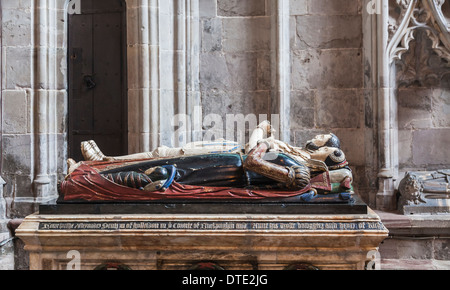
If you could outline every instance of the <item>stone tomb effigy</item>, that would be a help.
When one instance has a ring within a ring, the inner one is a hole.
[[[40,205],[40,212],[27,217],[17,231],[30,255],[30,269],[103,269],[107,268],[140,270],[195,269],[202,267],[231,270],[314,269],[359,269],[372,268],[380,244],[389,234],[377,215],[354,194],[352,184],[353,177],[337,137],[330,134],[317,136],[307,144],[305,150],[293,147],[271,138],[258,141],[246,150],[241,150],[233,144],[220,144],[221,151],[217,151],[217,144],[203,144],[197,154],[187,154],[188,150],[181,150],[179,156],[156,156],[155,151],[147,160],[140,155],[112,159],[104,156],[95,160],[88,156],[87,161],[71,165],[66,179],[59,184],[60,198],[55,204]],[[102,153],[92,142],[83,144],[98,153]]]

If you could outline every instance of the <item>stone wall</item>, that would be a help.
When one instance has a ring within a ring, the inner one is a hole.
[[[22,217],[36,210],[36,204],[55,191],[56,180],[64,175],[67,154],[65,137],[67,104],[65,60],[64,1],[56,1],[55,6],[47,7],[28,1],[3,0],[3,91],[3,163],[2,176],[7,183],[5,193],[9,218]],[[290,65],[287,69],[290,73],[290,142],[300,147],[317,133],[335,132],[342,140],[344,150],[355,172],[357,189],[370,202],[369,192],[376,189],[376,168],[374,150],[372,99],[364,90],[362,7],[361,0],[290,0],[289,5]],[[239,1],[235,0],[199,0],[199,87],[190,88],[193,92],[200,91],[203,116],[218,114],[226,127],[226,115],[254,115],[258,118],[270,118],[271,113],[278,113],[273,108],[274,91],[273,78],[273,21],[270,0]],[[197,71],[195,64],[196,43],[195,35],[184,35],[183,25],[195,25],[187,23],[177,23],[174,15],[180,12],[180,7],[164,4],[160,10],[159,29],[147,27],[150,39],[159,39],[159,55],[150,54],[145,58],[140,46],[155,46],[145,42],[145,34],[135,31],[137,26],[147,24],[139,15],[141,7],[148,7],[135,1],[127,1],[128,33],[130,131],[130,152],[145,150],[160,144],[168,146],[169,123],[161,120],[168,114],[188,112],[192,109],[188,84],[193,80],[189,74]],[[40,75],[35,65],[45,60],[53,69]],[[48,16],[57,15],[46,24],[40,24],[38,16],[49,8]],[[143,76],[156,68],[160,72],[156,83],[154,74],[149,80],[149,89]],[[42,189],[34,183],[37,176],[43,177],[48,195],[42,193]],[[160,103],[160,109],[140,107],[146,97],[151,99],[147,105]],[[159,130],[159,141],[147,142],[155,130]],[[46,49],[44,59],[38,59],[37,47]],[[187,104],[174,103],[183,99],[182,90],[186,91]],[[205,122],[202,129],[207,130],[215,124]],[[191,40],[185,45],[171,38]],[[174,60],[188,69],[181,71]],[[47,149],[41,151],[41,142]],[[144,120],[153,120],[147,125]],[[34,8],[38,13],[32,14]]]
[[[62,35],[62,30],[53,30],[51,23],[64,23],[64,1],[58,1],[52,6],[46,6],[40,2],[26,1],[2,0],[2,106],[3,110],[2,129],[3,136],[2,145],[2,177],[6,180],[5,196],[8,206],[8,218],[22,217],[36,210],[36,204],[55,197],[55,192],[56,181],[64,175],[67,154],[65,145],[66,105],[66,82],[64,41]],[[40,14],[48,13],[47,9],[55,11],[56,18],[50,17],[40,25],[36,20]]]
[[[290,4],[290,38],[291,76],[290,109],[291,143],[298,146],[304,146],[305,142],[317,134],[333,132],[342,139],[344,151],[355,172],[357,186],[369,201],[368,190],[374,190],[376,183],[373,156],[373,127],[371,101],[364,92],[362,17],[360,0],[335,0],[331,1],[303,0],[292,0]],[[201,0],[201,18],[202,38],[200,62],[200,81],[204,114],[220,114],[224,120],[227,114],[253,114],[257,117],[261,114],[271,114],[270,101],[271,95],[270,52],[270,19],[266,0],[242,1],[220,0]]]
[[[201,27],[202,31],[200,62],[200,86],[202,97],[203,114],[206,116],[210,114],[217,114],[222,117],[224,126],[226,126],[226,114],[236,115],[241,114],[246,115],[253,114],[257,117],[261,114],[270,114],[270,107],[271,69],[270,60],[271,38],[270,39],[271,24],[266,1],[262,0],[241,1],[237,0],[202,0],[200,4]],[[206,120],[203,129],[208,130],[214,125]],[[217,131],[218,137],[226,138]]]
[[[281,115],[283,126],[291,133],[283,136],[294,145],[301,146],[316,134],[333,132],[341,138],[344,151],[354,171],[356,189],[370,206],[375,207],[378,172],[388,169],[387,179],[391,180],[390,170],[399,165],[400,171],[424,169],[429,170],[449,167],[450,155],[446,145],[450,142],[450,89],[448,64],[432,50],[429,37],[419,31],[397,66],[395,94],[382,95],[390,88],[376,83],[386,65],[376,52],[383,43],[382,34],[390,34],[388,22],[377,26],[365,9],[369,0],[247,0],[192,0],[180,1],[127,0],[127,43],[130,153],[151,150],[160,145],[174,145],[193,140],[211,128],[218,129],[216,138],[223,137],[228,116],[256,117],[255,122],[272,118],[272,113]],[[1,176],[6,182],[4,190],[0,190],[0,234],[7,237],[7,219],[26,216],[36,211],[38,203],[56,198],[56,183],[65,175],[67,154],[66,125],[67,121],[66,20],[64,6],[67,0],[1,0],[2,30],[2,61]],[[167,118],[177,113],[190,116],[199,105],[203,117],[214,114],[222,121],[221,129],[211,120],[192,120],[186,130],[196,131],[172,142],[174,128]],[[398,156],[398,164],[381,164]],[[280,55],[289,56],[288,65],[280,60]],[[283,33],[289,35],[289,41],[277,39]],[[385,115],[392,120],[387,124],[381,122]],[[283,26],[283,17],[289,18],[289,25]],[[251,126],[246,126],[247,139]],[[448,0],[444,9],[450,9]],[[390,131],[385,139],[385,129]]]
[[[403,148],[399,152],[400,171],[417,170],[434,170],[448,168],[450,163],[450,152],[447,145],[450,141],[450,71],[447,63],[438,56],[431,48],[431,42],[424,32],[418,32],[416,39],[409,52],[404,55],[397,67],[397,76],[399,85],[398,92],[398,106],[399,148]]]
[[[273,12],[270,0],[198,0],[198,14],[179,6],[164,4],[160,9],[159,29],[152,28],[148,33],[160,46],[159,55],[148,54],[149,67],[140,46],[154,47],[136,27],[148,24],[138,15],[142,7],[155,8],[127,0],[129,75],[130,124],[130,152],[150,149],[158,145],[170,145],[170,123],[163,120],[167,113],[190,113],[195,105],[201,105],[204,115],[218,114],[226,127],[227,114],[269,118],[272,113],[286,113],[273,110],[274,82]],[[365,61],[372,56],[365,55],[364,10],[365,3],[360,0],[291,0],[289,17],[290,59],[288,68],[290,85],[289,100],[290,142],[300,147],[317,133],[333,132],[342,139],[343,148],[355,173],[355,182],[360,194],[373,206],[378,170],[376,100],[374,94],[366,89],[367,83],[374,80]],[[54,192],[56,180],[62,177],[65,171],[67,106],[65,52],[64,1],[56,1],[54,6],[48,7],[29,1],[2,0],[3,27],[2,124],[2,176],[7,183],[4,196],[10,218],[23,216],[35,210],[36,203],[49,198],[36,183],[36,179],[47,186],[46,193]],[[449,163],[447,151],[440,148],[449,140],[448,75],[445,63],[431,51],[429,40],[422,34],[416,41],[429,47],[412,46],[399,68],[398,111],[400,170],[444,168]],[[410,67],[418,65],[423,58],[427,65],[412,76]],[[37,64],[44,61],[53,69],[38,71]],[[38,18],[40,14],[54,17],[41,25]],[[148,80],[143,78],[155,70],[161,72],[156,81],[154,75]],[[201,129],[205,131],[215,126],[213,122],[204,122]],[[197,19],[199,32],[186,30],[187,25],[195,29]],[[147,96],[149,109],[140,106]],[[191,22],[176,21],[187,15]],[[149,142],[157,129],[160,136]],[[155,109],[152,104],[160,103],[160,107]],[[197,92],[202,96],[197,102]]]
[[[3,104],[2,95],[0,92],[0,158],[0,243],[3,243],[0,246],[0,270],[10,270],[14,269],[14,250],[11,242],[2,242],[10,240],[11,234],[8,228],[8,220],[6,214],[7,207],[6,206],[6,201],[4,197],[4,188],[6,183],[1,176],[1,170],[3,162],[1,158],[3,150],[2,147],[3,141],[3,126],[2,122],[3,118]],[[3,16],[0,13],[0,24]],[[3,4],[0,1],[0,10]],[[2,59],[0,59],[0,64],[3,64]],[[3,34],[0,30],[0,35],[4,35]],[[2,47],[0,47],[0,52],[2,51]]]
[[[374,128],[371,96],[364,92],[363,40],[362,13],[362,3],[358,0],[336,0],[332,1],[320,0],[299,0],[291,2],[291,47],[292,69],[291,116],[291,141],[298,146],[303,146],[307,140],[316,134],[332,132],[341,138],[343,149],[354,171],[356,187],[358,191],[368,202],[372,202],[369,193],[376,188],[376,175],[374,167]]]
[[[29,111],[31,106],[27,88],[31,88],[30,66],[31,52],[31,14],[30,7],[14,1],[2,1],[2,59],[3,63],[2,72],[2,108],[3,112],[2,125],[3,138],[2,143],[2,175],[6,182],[5,198],[10,209],[15,197],[19,199],[31,191],[32,178],[31,167],[32,148],[30,128],[31,124]]]
[[[302,146],[306,140],[318,133],[333,132],[341,137],[345,152],[356,173],[358,187],[362,193],[374,186],[371,146],[355,146],[355,144],[372,144],[372,123],[366,119],[367,104],[363,90],[361,5],[360,0],[332,1],[290,0],[291,78],[290,107],[291,143]],[[46,164],[50,179],[48,192],[54,191],[56,180],[64,175],[66,154],[65,138],[67,102],[65,68],[65,46],[64,25],[55,25],[56,40],[52,42],[43,35],[44,47],[55,52],[55,71],[47,74],[48,80],[38,78],[30,69],[35,63],[36,39],[41,36],[35,29],[36,16],[31,13],[31,1],[19,1],[3,0],[3,59],[5,63],[3,74],[3,163],[2,176],[7,182],[5,196],[9,210],[9,217],[22,217],[35,210],[36,202],[42,197],[33,184],[34,179],[42,164]],[[233,0],[200,0],[200,14],[199,85],[203,115],[216,114],[221,116],[226,127],[226,114],[254,115],[258,118],[270,118],[273,94],[272,71],[271,14],[268,0],[239,1]],[[170,74],[176,69],[166,56],[167,47],[177,45],[166,38],[181,34],[170,22],[175,18],[169,15],[161,20],[161,58],[165,62],[159,66]],[[169,100],[176,98],[171,95],[177,90],[175,85],[166,90],[167,76],[161,79],[161,105],[160,114],[170,108],[172,113],[177,112]],[[141,114],[130,115],[130,136],[151,134],[139,127],[143,120],[133,120]],[[142,90],[137,80],[130,80],[130,108],[135,108],[135,91]],[[58,9],[56,23],[64,23],[63,0],[51,9]],[[40,152],[38,132],[46,135],[47,152]],[[136,39],[129,26],[129,55],[133,54]],[[38,109],[38,104],[52,114],[43,125],[40,118],[45,118]],[[137,5],[132,1],[127,4],[130,11],[136,10]],[[130,151],[138,151],[139,143],[129,142],[133,145]],[[151,128],[167,128],[168,122],[161,122],[160,127],[155,126]],[[214,124],[205,122],[202,129],[207,130]],[[35,161],[41,154],[48,154],[40,162]],[[173,15],[174,10],[164,8],[164,12]],[[130,67],[130,77],[134,75],[134,67]],[[130,12],[128,16],[135,17],[136,12]],[[168,139],[161,135],[161,143]],[[37,92],[50,95],[38,96]],[[169,131],[163,130],[159,135]]]

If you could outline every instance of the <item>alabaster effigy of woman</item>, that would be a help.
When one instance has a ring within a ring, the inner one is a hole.
[[[319,194],[342,193],[351,194],[353,177],[344,154],[340,148],[340,140],[333,134],[319,135],[307,142],[305,148],[294,147],[272,137],[266,138],[272,130],[268,122],[264,122],[256,128],[244,150],[237,142],[222,140],[211,142],[198,142],[189,144],[181,148],[161,147],[151,152],[118,157],[106,157],[93,141],[82,142],[82,151],[86,161],[78,163],[69,160],[69,174],[59,187],[60,194],[64,201],[82,200],[87,201],[147,201],[171,199],[248,199],[252,200],[300,197],[305,201],[311,200]]]

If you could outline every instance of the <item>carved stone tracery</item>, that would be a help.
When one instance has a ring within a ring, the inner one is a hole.
[[[417,31],[416,41],[411,42],[410,49],[409,51],[403,54],[402,59],[397,61],[396,66],[396,71],[397,87],[407,87],[417,85],[423,87],[434,87],[439,86],[445,76],[446,75],[450,74],[449,65],[447,61],[439,56],[432,48],[432,42],[424,31]]]
[[[389,25],[388,23],[389,35],[388,53],[391,63],[395,60],[399,60],[405,52],[409,51],[411,41],[415,40],[416,32],[420,29],[424,30],[432,42],[432,48],[439,56],[449,62],[450,60],[450,20],[448,20],[442,11],[442,7],[446,0],[396,0],[394,5],[391,4],[389,8]]]

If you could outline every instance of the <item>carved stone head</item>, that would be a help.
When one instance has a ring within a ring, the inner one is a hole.
[[[422,198],[423,185],[417,176],[412,173],[407,172],[404,179],[400,182],[399,187],[399,191],[401,195],[400,203],[404,205],[411,205],[415,204],[416,205],[421,203],[425,203]]]
[[[305,148],[310,151],[315,151],[323,147],[327,147],[336,148],[340,149],[341,144],[339,138],[335,135],[331,133],[329,134],[324,134],[315,136],[312,140],[307,141]]]

